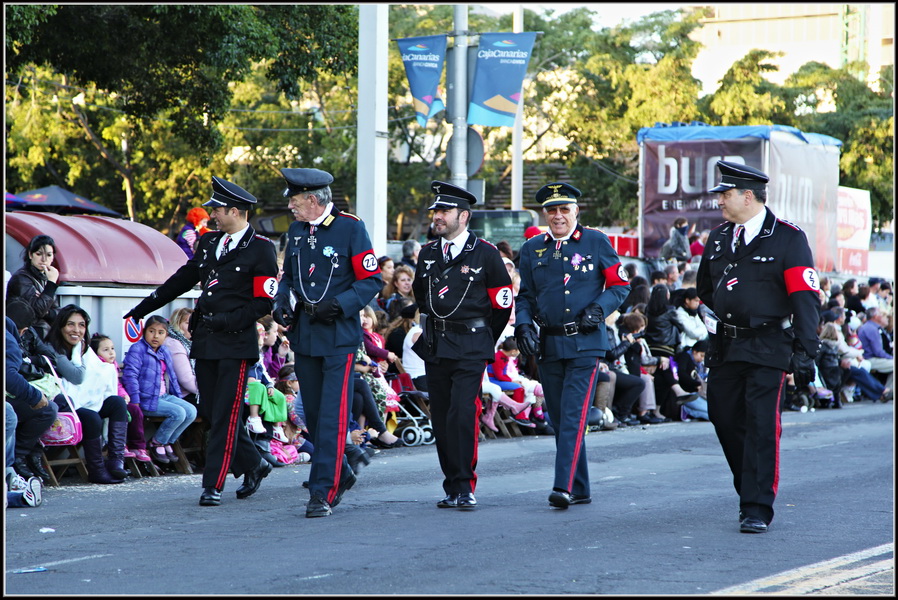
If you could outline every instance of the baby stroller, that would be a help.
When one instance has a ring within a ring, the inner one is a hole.
[[[429,409],[427,404],[428,393],[416,390],[410,376],[399,366],[400,373],[396,374],[386,374],[387,378],[395,392],[400,396],[399,410],[396,416],[398,424],[393,433],[401,438],[406,446],[431,445],[436,441],[430,419]]]

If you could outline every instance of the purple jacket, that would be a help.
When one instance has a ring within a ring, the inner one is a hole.
[[[173,357],[168,349],[163,344],[158,351],[154,351],[145,340],[141,339],[130,347],[124,358],[122,374],[122,382],[130,397],[131,403],[138,403],[143,411],[157,411],[161,385],[162,362],[165,362],[168,379],[167,393],[179,397],[183,396],[175,374]]]
[[[872,320],[868,320],[858,328],[857,333],[859,339],[862,345],[865,359],[875,358],[873,357],[892,359],[892,355],[886,353],[883,347],[879,324]]]

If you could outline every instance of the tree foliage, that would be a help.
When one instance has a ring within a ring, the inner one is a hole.
[[[335,192],[353,208],[366,191],[355,189],[357,154],[357,7],[350,5],[10,5],[6,6],[7,83],[6,87],[7,189],[20,190],[56,183],[133,215],[165,232],[177,226],[186,210],[206,199],[210,174],[225,174],[254,193],[265,210],[283,208],[280,167],[317,166],[335,174]],[[594,27],[595,12],[585,7],[563,13],[524,11],[524,31],[539,31],[523,89],[524,157],[528,172],[545,181],[560,173],[582,190],[583,221],[596,226],[634,226],[638,218],[638,130],[658,122],[705,122],[711,125],[784,124],[842,139],[841,184],[871,190],[875,223],[890,221],[893,210],[893,68],[888,70],[878,93],[857,78],[859,64],[839,69],[809,62],[780,86],[766,80],[774,54],[755,48],[730,66],[716,92],[700,99],[700,84],[690,73],[700,45],[689,36],[701,24],[702,10],[659,12],[614,29]],[[450,178],[445,149],[452,130],[443,113],[419,127],[397,45],[389,44],[388,87],[390,158],[388,165],[388,217],[403,237],[423,234],[430,180]],[[390,5],[389,30],[391,39],[453,32],[453,5]],[[511,129],[478,127],[486,141],[486,160],[481,172],[488,198],[507,185],[511,161]],[[469,12],[470,44],[476,44],[478,32],[512,31],[511,14],[497,17]],[[445,78],[440,90],[447,105]]]

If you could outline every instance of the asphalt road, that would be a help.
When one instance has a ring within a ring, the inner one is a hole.
[[[476,511],[440,510],[434,504],[443,496],[434,446],[393,449],[379,453],[330,518],[305,519],[307,465],[275,469],[254,496],[238,501],[233,494],[240,481],[230,479],[220,507],[199,507],[200,475],[169,475],[106,486],[75,483],[47,490],[42,508],[5,510],[5,595],[522,595],[594,595],[817,594],[894,595],[894,404],[848,404],[845,409],[783,414],[780,484],[775,519],[766,535],[738,533],[738,501],[711,423],[669,423],[586,435],[594,502],[562,511],[548,508],[555,443],[545,436],[481,442]],[[16,570],[43,566],[47,571],[16,574]]]

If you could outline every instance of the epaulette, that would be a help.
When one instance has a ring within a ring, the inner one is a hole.
[[[266,241],[270,243],[274,244],[274,243],[270,238],[257,234],[255,234],[254,237],[255,238]]]
[[[435,246],[438,242],[438,240],[431,240],[423,245],[422,248],[424,247],[431,246]]]
[[[781,218],[777,218],[777,222],[778,221],[792,228],[797,231],[803,231],[800,227],[793,223],[787,220]]]
[[[490,242],[482,238],[480,238],[480,241],[493,248],[498,250],[498,248]]]
[[[343,216],[348,217],[357,221],[361,221],[360,217],[357,216],[353,214],[342,211],[340,211],[338,216]]]

